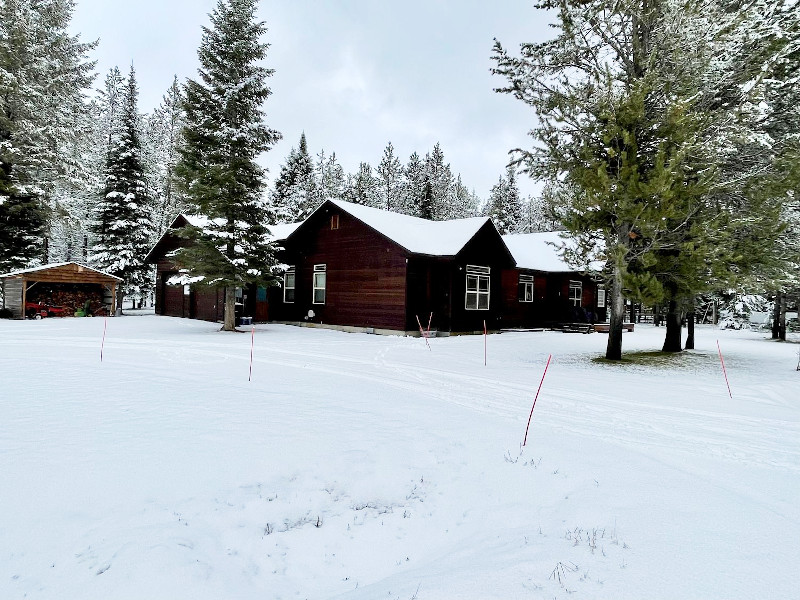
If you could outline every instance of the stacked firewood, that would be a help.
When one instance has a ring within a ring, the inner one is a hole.
[[[65,316],[73,316],[76,311],[83,310],[89,301],[89,314],[94,314],[98,316],[105,314],[105,307],[103,303],[103,291],[99,286],[58,284],[45,285],[41,284],[30,291],[27,297],[27,302],[41,302],[50,306],[59,306],[65,308]]]

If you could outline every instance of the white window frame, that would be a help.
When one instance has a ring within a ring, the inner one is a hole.
[[[312,304],[323,305],[326,303],[326,269],[326,264],[318,264],[314,266],[314,271],[312,277]],[[319,289],[322,293],[322,298],[320,302],[317,298],[317,292]]]
[[[296,270],[293,266],[284,272],[283,289],[283,303],[295,303],[296,277]],[[287,293],[290,289],[292,292],[292,300],[287,299]],[[289,285],[289,279],[290,275],[292,279],[292,286]]]
[[[582,304],[583,282],[575,280],[570,280],[569,285],[569,299],[573,306],[581,308]],[[578,291],[577,295],[573,294],[576,289]]]
[[[597,289],[597,308],[606,308],[606,291],[604,286],[599,285]]]
[[[489,310],[491,285],[490,274],[490,267],[484,266],[466,265],[465,310]],[[485,291],[482,288],[481,282],[485,282]],[[474,286],[470,286],[471,279],[474,283]],[[473,300],[472,306],[469,300]]]
[[[522,303],[532,303],[534,300],[534,276],[521,274],[519,276],[518,287],[518,301]],[[519,293],[523,286],[525,291],[523,295]]]

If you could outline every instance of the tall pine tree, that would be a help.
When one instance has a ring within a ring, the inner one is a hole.
[[[139,130],[140,126],[140,115],[138,111],[138,88],[134,69],[131,65],[122,102],[120,125],[117,134],[113,136],[105,167],[105,184],[102,197],[96,209],[96,218],[93,231],[96,242],[92,249],[91,262],[99,268],[123,279],[122,284],[118,286],[117,313],[121,315],[122,303],[125,295],[132,294],[141,298],[149,293],[152,287],[152,270],[144,261],[150,246],[153,233],[150,198],[148,197],[142,163],[142,150]]]
[[[160,104],[147,119],[143,146],[148,187],[153,198],[153,218],[158,236],[162,235],[176,215],[186,210],[189,207],[185,197],[178,188],[175,169],[178,159],[178,149],[183,142],[182,133],[184,125],[183,96],[176,76],[172,84],[164,95]]]
[[[91,84],[93,63],[86,61],[86,55],[95,45],[80,42],[79,37],[70,35],[67,31],[74,7],[72,0],[35,1],[31,0],[0,0],[0,229],[0,272],[26,266],[36,261],[47,260],[43,242],[49,217],[49,204],[57,194],[56,187],[74,172],[72,143],[81,130],[77,123],[86,111],[83,92]]]
[[[272,201],[277,221],[292,223],[305,219],[313,210],[311,199],[315,185],[313,177],[313,162],[309,153],[305,133],[302,132],[297,150],[292,148],[276,179],[272,196]]]
[[[743,69],[729,63],[730,49],[742,48],[743,52],[735,61],[744,64],[748,53],[761,54],[763,37],[751,28],[749,16],[741,20],[734,5],[704,0],[676,5],[665,0],[566,0],[562,2],[543,0],[536,7],[557,10],[558,34],[551,40],[521,46],[519,58],[510,56],[499,43],[495,47],[496,73],[507,77],[509,85],[502,89],[535,108],[541,125],[531,133],[537,142],[534,149],[517,156],[529,174],[554,186],[564,210],[561,220],[588,254],[599,246],[605,249],[611,322],[606,358],[621,359],[624,297],[651,302],[668,300],[680,335],[678,301],[711,284],[730,280],[731,274],[752,269],[752,258],[759,258],[751,242],[760,237],[767,248],[777,228],[767,229],[773,209],[752,195],[739,202],[726,190],[726,160],[739,160],[760,135],[756,129],[736,125],[759,108],[764,69]],[[665,340],[666,350],[681,349],[672,335]],[[756,1],[748,6],[748,14],[770,6]]]
[[[192,242],[176,256],[176,260],[196,285],[205,285],[225,289],[225,314],[223,330],[235,331],[235,289],[250,283],[269,285],[276,280],[274,249],[269,243],[267,225],[274,221],[274,215],[261,199],[265,183],[265,171],[255,162],[258,156],[272,147],[280,138],[280,134],[265,125],[262,105],[271,93],[266,81],[274,71],[261,66],[269,46],[260,40],[266,31],[265,23],[256,20],[257,0],[219,0],[210,17],[212,27],[204,27],[202,41],[198,54],[200,65],[198,81],[188,80],[185,89],[186,126],[184,130],[185,141],[176,171],[189,198],[207,220],[205,227],[187,227],[185,234]]]
[[[400,212],[400,191],[403,171],[401,163],[394,153],[394,147],[390,141],[386,147],[377,170],[379,181],[380,182],[379,191],[381,197],[380,208],[391,211]]]

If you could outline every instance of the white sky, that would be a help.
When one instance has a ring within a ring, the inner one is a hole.
[[[297,146],[301,132],[305,131],[311,153],[335,151],[346,172],[354,172],[361,160],[376,167],[389,140],[404,164],[413,150],[424,156],[438,140],[454,173],[461,173],[464,183],[485,199],[507,164],[509,148],[530,145],[526,132],[536,124],[532,110],[508,95],[497,94],[492,89],[506,82],[489,74],[493,37],[515,50],[520,42],[541,40],[548,34],[545,15],[533,9],[531,0],[409,0],[389,3],[372,0],[317,2],[310,0],[262,0],[259,14],[269,29],[265,39],[271,44],[265,65],[276,70],[269,84],[274,93],[266,103],[267,124],[283,133],[283,140],[261,159],[274,178],[292,146]],[[156,107],[175,74],[182,81],[195,75],[202,26],[209,24],[208,16],[217,0],[139,0],[135,2],[111,2],[107,0],[78,0],[71,28],[85,40],[101,39],[95,54],[99,85],[108,69],[116,64],[125,72],[132,61],[140,84],[140,110],[147,112]],[[522,193],[535,193],[539,187],[524,178],[521,182]]]

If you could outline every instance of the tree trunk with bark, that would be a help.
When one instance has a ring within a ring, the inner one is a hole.
[[[662,351],[667,352],[678,352],[682,351],[681,340],[681,316],[676,300],[670,300],[666,320],[666,332],[665,339]]]
[[[692,303],[691,312],[688,313],[687,318],[687,336],[685,345],[685,349],[690,350],[695,349],[695,315],[694,300]]]
[[[622,291],[622,274],[619,266],[614,265],[612,279],[609,291],[609,307],[610,311],[608,340],[606,354],[605,358],[609,360],[621,360],[622,354],[622,341],[623,323],[625,315],[625,303]]]
[[[123,281],[118,283],[116,291],[117,295],[116,302],[115,316],[122,316],[122,307],[124,296]]]
[[[780,319],[782,300],[782,296],[781,292],[777,292],[775,296],[774,303],[774,308],[772,318],[772,339],[779,339],[780,335]]]
[[[235,324],[236,324],[235,315],[235,288],[231,286],[225,287],[225,298],[224,321],[222,329],[224,331],[236,331]]]
[[[787,298],[786,293],[781,292],[781,304],[779,316],[778,331],[778,338],[782,341],[786,341],[786,335],[787,331],[786,326]]]

